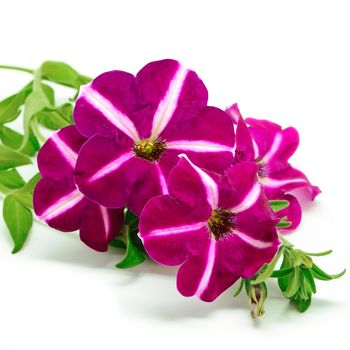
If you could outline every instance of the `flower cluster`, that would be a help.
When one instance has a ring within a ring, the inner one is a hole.
[[[281,245],[277,229],[288,230],[296,228],[301,221],[301,206],[292,191],[302,189],[312,200],[321,191],[312,185],[303,173],[287,163],[299,144],[298,133],[294,128],[283,129],[278,125],[268,121],[242,117],[236,104],[224,111],[207,105],[208,95],[207,89],[196,73],[174,60],[163,60],[149,63],[135,75],[120,71],[106,72],[82,87],[74,109],[74,125],[66,127],[53,134],[39,152],[38,165],[42,178],[34,191],[34,208],[38,217],[60,231],[80,231],[81,240],[95,250],[106,251],[110,243],[120,236],[126,208],[139,218],[138,235],[147,254],[158,263],[168,265],[180,265],[177,277],[177,289],[185,296],[196,296],[205,301],[212,301],[240,278],[249,279],[274,258]],[[278,211],[272,209],[270,201],[287,201],[287,206]]]

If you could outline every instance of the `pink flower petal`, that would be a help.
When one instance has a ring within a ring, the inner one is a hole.
[[[231,164],[233,160],[234,132],[232,123],[226,113],[215,107],[205,107],[197,114],[187,119],[181,124],[181,128],[177,126],[176,130],[169,128],[162,135],[167,141],[167,150],[173,150],[178,153],[186,153],[191,160],[198,166],[209,169],[213,171],[222,172]]]
[[[234,209],[235,213],[246,210],[256,202],[260,196],[261,192],[261,187],[258,182],[257,172],[258,168],[255,162],[242,162],[234,165],[227,169],[225,173],[227,179],[227,183],[231,186],[220,186],[220,196],[219,205],[220,207]]]
[[[259,161],[263,164],[267,164],[267,171],[269,172],[281,170],[286,167],[289,159],[295,152],[299,144],[299,136],[297,130],[291,127],[282,130],[280,126],[274,123],[264,120],[259,120],[247,117],[246,122],[249,126],[251,134],[258,147],[259,153]]]
[[[236,161],[255,161],[259,155],[257,151],[257,146],[254,147],[254,143],[248,127],[243,119],[244,118],[240,118],[237,123],[236,136],[236,146],[235,155]]]
[[[182,155],[180,160],[177,165],[171,173],[168,180],[169,188],[169,194],[179,200],[191,207],[197,206],[199,202],[204,203],[211,208],[216,208],[219,200],[219,196],[217,184],[213,178],[218,176],[216,174],[207,172],[193,164],[186,155]]]
[[[196,114],[202,107],[206,106],[208,95],[206,88],[195,72],[188,70],[177,61],[169,59],[150,63],[143,68],[137,75],[137,90],[140,97],[139,104],[146,107],[138,112],[138,121],[143,120],[149,120],[149,127],[143,128],[145,132],[143,137],[156,136],[162,136],[166,138],[168,128],[177,128],[178,124],[183,122],[188,118]]]
[[[152,198],[146,205],[141,214],[139,228],[144,246],[152,258],[157,262],[168,265],[177,265],[183,263],[188,255],[188,251],[192,251],[195,254],[208,239],[208,233],[206,223],[211,214],[210,208],[205,206],[201,207],[191,208],[183,204],[178,202],[169,196],[165,195]]]
[[[273,172],[269,177],[265,177],[261,180],[266,190],[266,192],[269,198],[272,198],[275,193],[281,193],[289,192],[295,189],[304,188],[308,192],[309,198],[313,200],[321,191],[317,186],[313,186],[302,172],[290,166],[284,169],[277,172]]]
[[[234,124],[237,124],[242,117],[242,116],[238,107],[238,106],[237,102],[226,109],[225,111],[231,118]]]
[[[67,178],[59,181],[55,181],[46,179],[41,179],[35,188],[33,200],[35,213],[39,218],[44,221],[50,226],[59,230],[67,232],[78,230],[81,224],[81,214],[87,206],[88,201],[76,188],[71,178]]]
[[[101,205],[111,208],[118,208],[127,205],[136,215],[140,214],[143,207],[150,198],[167,192],[166,175],[160,166],[143,159],[136,157],[128,146],[127,142],[123,142],[122,138],[117,139],[98,136],[94,136],[87,141],[80,151],[76,167],[76,182],[79,190],[91,200],[95,201]]]
[[[131,74],[120,71],[112,71],[101,74],[89,84],[82,87],[74,109],[74,120],[79,131],[88,138],[96,134],[103,135],[114,135],[119,132],[121,132],[132,139],[138,138],[138,132],[131,117],[132,113],[135,108],[135,79]]]
[[[89,205],[84,209],[82,222],[80,228],[80,238],[86,245],[95,250],[102,252],[107,251],[109,242],[113,240],[119,232],[122,226],[124,219],[123,209],[108,209],[97,204],[89,200]]]
[[[38,166],[42,177],[45,177],[53,179],[63,179],[74,174],[74,169],[79,150],[86,140],[87,139],[78,132],[75,126],[67,126],[52,135],[42,147],[38,154]]]

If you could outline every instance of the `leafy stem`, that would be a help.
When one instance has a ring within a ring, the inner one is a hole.
[[[47,81],[74,89],[74,101],[78,95],[81,85],[91,82],[91,78],[81,74],[68,64],[56,61],[45,61],[35,70],[18,66],[6,65],[0,65],[0,69],[19,71],[31,74],[31,81],[17,92],[0,101],[0,192],[4,198],[3,217],[14,243],[13,253],[18,251],[23,247],[33,223],[33,189],[40,177],[36,175],[26,183],[17,170],[18,167],[34,163],[30,160],[39,151],[40,147],[46,140],[41,131],[41,127],[51,130],[57,130],[72,124],[73,105],[70,99],[61,105],[56,105],[54,88],[46,83]],[[21,118],[24,133],[20,133],[13,129],[9,123]]]
[[[316,293],[316,285],[315,280],[327,281],[339,278],[345,274],[345,269],[341,272],[337,274],[328,274],[315,264],[311,256],[319,257],[330,254],[333,250],[329,250],[318,253],[309,253],[295,248],[293,244],[287,240],[284,236],[280,235],[281,245],[275,257],[271,260],[269,264],[265,264],[252,278],[242,279],[237,291],[233,294],[236,296],[240,294],[244,284],[251,308],[251,314],[253,318],[256,318],[264,313],[263,304],[267,295],[267,288],[265,282],[270,278],[277,278],[279,287],[284,297],[290,300],[297,308],[301,312],[306,311],[311,304],[312,295]],[[274,270],[277,263],[282,257],[282,262],[278,270]]]

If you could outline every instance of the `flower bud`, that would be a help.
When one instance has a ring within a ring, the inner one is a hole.
[[[250,285],[249,288],[249,294],[248,292],[249,300],[249,304],[251,308],[251,315],[253,319],[255,319],[264,314],[264,302],[267,296],[267,291],[266,284],[263,282],[256,285]]]

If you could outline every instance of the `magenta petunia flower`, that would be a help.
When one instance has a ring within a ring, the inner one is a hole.
[[[253,161],[257,163],[259,167],[259,179],[264,187],[266,195],[270,199],[284,199],[288,200],[290,204],[288,208],[278,213],[280,215],[287,215],[292,224],[288,229],[293,229],[299,225],[301,218],[301,208],[299,203],[295,197],[286,193],[298,189],[302,189],[312,201],[321,191],[317,186],[313,186],[305,175],[300,171],[296,169],[289,164],[289,159],[295,152],[299,144],[299,136],[297,130],[291,127],[283,129],[278,125],[266,120],[259,120],[251,118],[243,119],[236,103],[232,106],[226,110],[233,120],[236,125],[236,140],[235,161]]]
[[[107,207],[120,207],[126,205],[138,215],[147,201],[154,196],[168,193],[167,178],[171,170],[177,162],[179,153],[186,153],[191,160],[200,166],[218,172],[224,171],[233,160],[234,132],[231,121],[227,114],[219,109],[206,106],[208,94],[204,85],[195,72],[186,69],[178,62],[171,59],[149,63],[136,76],[120,71],[113,71],[102,74],[91,83],[82,88],[74,112],[74,120],[79,131],[89,139],[84,145],[79,153],[76,169],[76,182],[79,190],[89,198]]]
[[[269,263],[277,251],[280,244],[275,226],[278,221],[272,211],[257,179],[257,165],[252,162],[239,163],[226,170],[223,176],[201,169],[189,160],[186,155],[182,155],[180,160],[169,176],[168,185],[169,194],[155,197],[148,202],[141,214],[139,227],[141,239],[148,254],[159,263],[167,265],[181,265],[177,277],[177,287],[184,296],[196,296],[205,301],[212,301],[241,277],[250,279],[265,263]]]
[[[86,140],[86,138],[80,134],[74,126],[68,126],[53,134],[43,146],[38,155],[38,165],[42,178],[36,186],[33,199],[35,212],[38,217],[52,227],[62,231],[74,231],[79,230],[81,240],[90,247],[98,251],[106,251],[108,248],[108,243],[117,235],[123,223],[124,218],[123,209],[108,209],[89,200],[77,189],[74,180],[74,169],[79,150]]]

